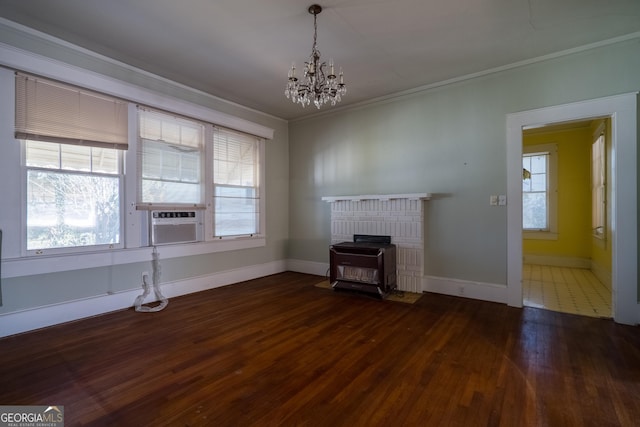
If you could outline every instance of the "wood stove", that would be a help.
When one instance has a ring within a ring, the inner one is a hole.
[[[354,241],[334,244],[330,248],[330,282],[333,290],[345,290],[369,293],[384,298],[396,288],[397,275],[396,270],[396,246],[391,243],[391,236],[354,235]]]

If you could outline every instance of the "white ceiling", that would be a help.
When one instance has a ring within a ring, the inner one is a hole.
[[[318,17],[318,47],[326,61],[331,57],[344,71],[348,92],[341,105],[353,104],[587,45],[640,32],[640,0],[326,0],[320,3],[324,10]],[[306,11],[313,0],[64,0],[0,0],[0,16],[158,75],[240,104],[286,119],[291,119],[315,113],[315,107],[301,108],[285,98],[283,92],[291,62],[301,65],[310,53],[313,39],[313,16]]]

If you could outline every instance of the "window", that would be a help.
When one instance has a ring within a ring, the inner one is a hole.
[[[26,140],[25,144],[27,177],[27,251],[48,249],[107,245],[111,247],[120,243],[120,215],[121,211],[120,190],[122,177],[121,172],[121,157],[117,149],[78,146]]]
[[[592,144],[591,167],[591,183],[592,205],[592,235],[600,239],[605,239],[606,235],[606,150],[604,131],[601,131],[595,140]]]
[[[523,157],[523,226],[524,232],[539,232],[556,233],[556,228],[556,156],[557,149],[554,143],[538,146],[525,146]]]
[[[138,111],[139,123],[139,145],[138,149],[139,175],[138,202],[144,204],[174,205],[187,204],[193,205],[203,203],[202,164],[204,147],[204,125],[197,121],[139,107]]]
[[[213,135],[213,188],[214,210],[213,215],[214,237],[246,235],[254,235],[260,232],[259,208],[260,204],[259,171],[259,139],[250,135],[225,129],[215,128]]]
[[[16,138],[23,141],[26,182],[26,218],[25,222],[26,250],[38,253],[100,246],[121,247],[121,227],[122,150],[127,148],[127,103],[101,94],[22,74],[16,74]]]
[[[136,105],[125,100],[60,82],[21,73],[15,73],[15,137],[20,146],[14,150],[16,157],[15,169],[23,178],[9,190],[23,203],[11,208],[14,216],[21,215],[21,226],[14,231],[18,256],[75,254],[100,250],[143,247],[150,244],[151,216],[146,210],[198,209],[198,241],[211,242],[223,237],[235,242],[215,244],[215,250],[264,246],[264,182],[264,139],[250,134],[219,127],[203,120],[211,111],[192,106],[174,113]],[[214,248],[210,243],[194,250],[203,253]],[[258,134],[265,131],[260,126],[252,126]]]
[[[254,136],[164,112],[138,107],[139,125],[138,168],[139,177],[138,206],[143,209],[147,206],[196,206],[206,210],[207,224],[205,228],[208,239],[235,236],[252,236],[260,233],[260,194],[259,181],[260,139]],[[204,186],[205,176],[210,185]],[[205,203],[205,196],[211,202]]]
[[[523,155],[523,228],[529,230],[548,230],[548,153],[538,153],[536,154],[527,154]]]

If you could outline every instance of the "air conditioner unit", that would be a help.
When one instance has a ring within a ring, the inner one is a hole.
[[[151,241],[152,245],[160,245],[197,242],[202,240],[201,222],[199,211],[151,211]]]

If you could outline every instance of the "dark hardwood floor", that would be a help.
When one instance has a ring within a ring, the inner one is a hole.
[[[373,299],[314,287],[322,277],[289,272],[173,299],[165,310],[157,313],[138,313],[130,309],[7,338],[0,340],[0,405],[64,405],[66,425],[157,426],[549,426],[640,426],[640,329],[603,320],[433,294],[426,294],[414,305]]]

